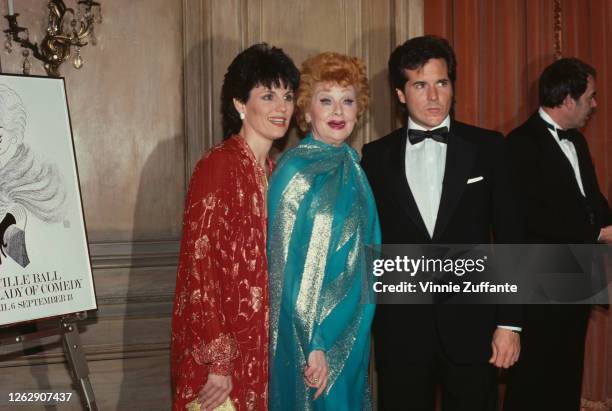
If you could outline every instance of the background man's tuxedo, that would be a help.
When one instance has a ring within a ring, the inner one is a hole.
[[[362,164],[374,192],[379,214],[384,244],[481,244],[491,242],[492,235],[497,243],[514,242],[520,239],[505,160],[505,147],[502,134],[452,121],[448,143],[442,193],[433,238],[428,233],[407,181],[405,172],[406,128],[401,128],[382,138],[364,146]],[[378,305],[374,322],[375,352],[379,376],[388,373],[392,375],[405,364],[429,363],[437,350],[443,352],[452,363],[459,364],[487,363],[491,355],[491,340],[497,325],[521,326],[521,312],[519,306],[471,305],[439,306],[423,305]],[[468,185],[468,180],[479,177],[483,179]],[[392,405],[382,409],[402,409]],[[406,401],[411,401],[407,392]]]
[[[586,198],[582,196],[570,163],[549,131],[545,122],[537,112],[523,124],[508,135],[508,145],[514,183],[518,192],[523,217],[527,224],[527,237],[530,243],[560,243],[567,244],[596,243],[601,228],[612,223],[612,218],[607,201],[600,190],[586,140],[582,134],[575,130],[571,130],[573,143],[578,157],[580,172]]]
[[[585,197],[581,193],[572,166],[547,127],[546,123],[537,112],[522,125],[509,134],[507,140],[512,179],[518,196],[522,220],[526,223],[526,242],[538,244],[581,244],[596,243],[601,228],[612,223],[612,216],[607,202],[600,190],[586,140],[577,130],[569,131],[576,151]],[[578,411],[579,407],[584,350],[584,342],[590,309],[590,305],[557,305],[543,306],[531,305],[525,307],[525,323],[522,335],[522,348],[521,357],[511,371],[504,411],[525,411],[547,409],[558,411]]]

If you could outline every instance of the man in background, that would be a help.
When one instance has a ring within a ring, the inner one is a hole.
[[[612,242],[612,216],[608,203],[600,190],[586,140],[578,130],[585,125],[596,106],[595,69],[576,58],[563,58],[544,69],[539,81],[540,108],[523,124],[509,134],[507,140],[511,169],[523,219],[526,225],[528,244],[588,244]],[[579,411],[580,405],[585,338],[591,305],[529,305],[525,307],[521,358],[511,371],[505,399],[504,411],[527,411],[536,410]]]

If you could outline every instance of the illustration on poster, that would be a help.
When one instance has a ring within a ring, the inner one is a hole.
[[[24,268],[30,263],[26,245],[26,228],[29,215],[48,223],[57,223],[63,220],[65,213],[65,203],[66,195],[60,174],[56,165],[38,161],[36,155],[24,140],[27,124],[27,111],[19,95],[5,84],[0,84],[0,266],[3,258],[10,258]]]

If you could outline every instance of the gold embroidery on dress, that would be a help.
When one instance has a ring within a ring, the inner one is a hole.
[[[261,309],[263,298],[263,292],[261,287],[252,287],[250,288],[251,300],[251,306],[254,311],[257,312]]]

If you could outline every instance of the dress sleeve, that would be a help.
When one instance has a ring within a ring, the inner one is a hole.
[[[226,183],[229,178],[227,167],[230,162],[218,153],[212,153],[209,157],[201,161],[196,168],[192,177],[185,209],[180,259],[177,280],[177,302],[175,308],[175,316],[179,315],[180,319],[186,323],[183,328],[185,334],[186,348],[185,355],[189,355],[195,364],[207,367],[208,373],[227,375],[232,374],[232,360],[238,356],[238,347],[235,337],[229,328],[224,311],[223,291],[227,288],[225,282],[232,280],[226,274],[231,270],[220,256],[227,250],[231,218],[229,214],[233,208],[231,192],[225,188],[233,186]]]

